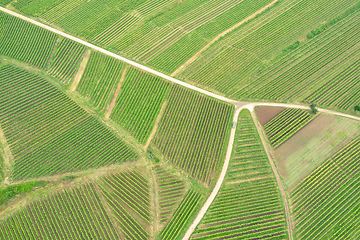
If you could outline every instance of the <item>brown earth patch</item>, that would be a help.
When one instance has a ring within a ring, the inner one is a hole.
[[[281,112],[287,108],[281,107],[264,106],[260,106],[255,108],[255,112],[257,116],[257,118],[261,125],[263,126],[273,118],[279,114]]]

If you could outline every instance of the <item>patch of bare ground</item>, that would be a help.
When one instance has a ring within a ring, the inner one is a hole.
[[[91,50],[89,49],[87,49],[84,54],[83,56],[83,60],[80,65],[79,69],[74,78],[74,80],[72,84],[70,89],[71,91],[75,91],[80,81],[85,69],[90,56]]]
[[[262,126],[263,126],[273,118],[286,109],[287,108],[280,107],[264,106],[260,106],[255,108],[255,112],[257,116],[258,120]]]
[[[150,188],[150,198],[152,201],[151,200],[152,224],[152,228],[153,232],[152,236],[154,237],[155,234],[159,232],[160,232],[161,227],[160,224],[160,213],[159,194],[159,189],[158,185],[156,181],[156,174],[153,168],[153,166],[152,165],[150,170],[151,172],[151,178],[149,178]]]
[[[226,182],[226,185],[239,184],[241,183],[254,181],[267,179],[271,177],[269,176],[260,176],[262,177],[258,177],[246,179],[242,179],[235,181]]]
[[[201,54],[205,51],[218,40],[234,30],[242,25],[247,22],[251,20],[266,10],[271,7],[277,2],[280,0],[275,0],[270,3],[241,21],[218,35],[204,47],[192,57],[188,60],[181,66],[171,74],[171,76],[175,76],[184,71],[186,67],[187,67],[197,59],[201,56]]]
[[[1,127],[0,128],[0,153],[2,158],[4,162],[3,164],[4,166],[4,184],[8,184],[11,171],[11,166],[12,166],[14,162],[14,158],[12,154],[6,139],[3,131]]]
[[[162,106],[159,114],[155,122],[155,124],[153,129],[148,139],[146,145],[145,143],[144,150],[146,151],[150,144],[152,140],[155,135],[158,128],[159,123],[161,119],[166,108],[167,102],[167,100],[165,100]]]
[[[123,71],[118,85],[116,89],[113,97],[108,107],[105,112],[105,118],[108,119],[109,119],[110,116],[112,111],[115,106],[116,100],[120,92],[122,83],[125,79],[126,73],[127,70],[129,65],[126,65],[124,70]]]

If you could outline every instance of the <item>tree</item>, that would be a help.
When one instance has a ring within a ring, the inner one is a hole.
[[[312,103],[310,106],[311,112],[314,114],[316,114],[318,110],[317,111],[316,104]]]
[[[354,107],[355,112],[356,111],[360,111],[360,105],[359,107],[358,105]]]

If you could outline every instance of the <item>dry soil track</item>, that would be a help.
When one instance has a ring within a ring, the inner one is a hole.
[[[196,91],[209,96],[235,105],[236,108],[234,113],[233,122],[237,123],[237,119],[239,114],[242,109],[249,109],[252,113],[255,106],[264,106],[287,107],[304,109],[308,109],[310,107],[303,105],[276,103],[254,102],[241,102],[230,99],[202,89],[169,76],[130,60],[111,52],[80,39],[41,23],[0,6],[0,10],[14,16],[41,27],[62,36],[84,45],[88,47],[125,62],[131,65],[163,78],[174,83]],[[184,239],[189,239],[192,233],[205,214],[210,205],[215,198],[223,182],[229,164],[233,143],[235,138],[236,124],[231,130],[228,148],[227,149],[226,158],[220,175],[214,189],[195,219],[183,238]],[[360,121],[360,117],[325,109],[318,108],[319,112],[341,116]],[[290,215],[286,198],[282,193],[289,230],[289,239],[292,240],[292,232]],[[278,182],[281,193],[285,192],[279,176],[274,165],[273,170]],[[273,163],[271,158],[268,160]],[[265,149],[266,145],[264,145]]]

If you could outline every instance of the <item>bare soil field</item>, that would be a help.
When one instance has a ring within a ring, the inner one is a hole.
[[[281,112],[287,108],[279,107],[265,106],[255,107],[255,112],[257,116],[258,120],[263,127],[268,121],[269,121]]]
[[[360,133],[360,124],[356,121],[336,116],[324,114],[321,114],[313,120],[278,148],[274,150],[274,155],[280,174],[283,178],[287,189],[289,190],[293,187],[310,173],[325,160],[343,147]]]

